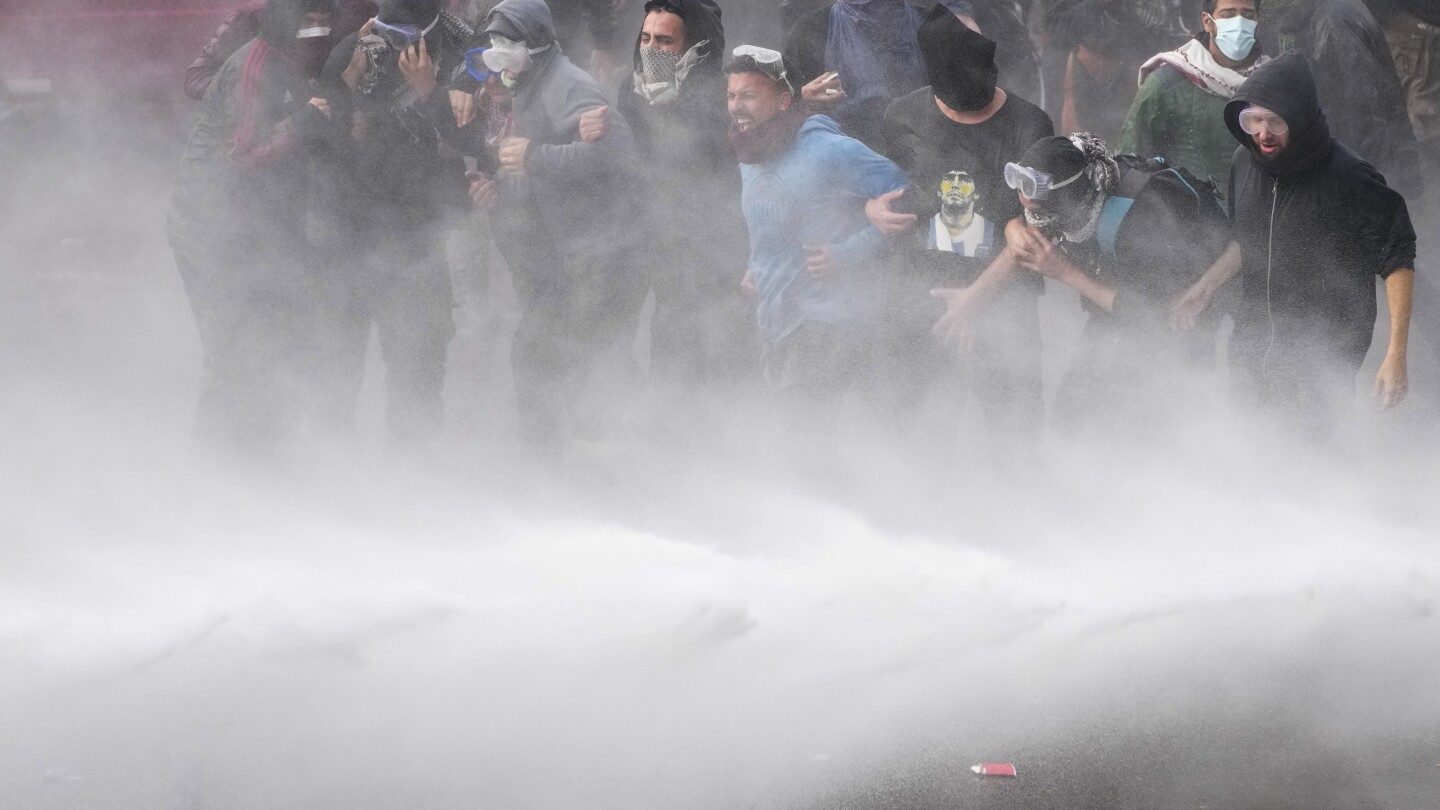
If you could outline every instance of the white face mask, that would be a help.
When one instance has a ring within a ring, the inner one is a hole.
[[[1258,22],[1239,16],[1226,18],[1211,18],[1215,28],[1214,40],[1221,52],[1231,60],[1239,61],[1249,56],[1256,43],[1255,32]]]
[[[550,45],[527,50],[525,41],[516,42],[497,35],[491,35],[491,47],[483,53],[482,58],[486,66],[493,71],[504,73],[519,75],[528,70],[533,61],[532,56],[549,49]]]
[[[329,36],[332,29],[329,27],[313,27],[299,30],[296,35],[297,39],[305,39],[320,38]]]

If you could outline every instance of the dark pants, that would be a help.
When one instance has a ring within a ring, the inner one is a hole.
[[[700,276],[688,263],[698,259],[672,255],[670,260],[655,268],[651,276],[655,300],[655,310],[651,326],[652,344],[652,374],[659,384],[692,390],[702,386],[729,386],[748,372],[758,348],[755,338],[754,304],[744,298],[739,288],[739,278],[721,279]]]
[[[543,456],[558,456],[568,415],[571,427],[603,429],[612,419],[616,400],[622,396],[613,375],[598,380],[601,361],[611,360],[614,374],[624,374],[625,352],[634,336],[645,289],[643,276],[630,258],[616,259],[607,267],[580,273],[545,275],[515,269],[514,280],[523,313],[512,344],[512,365],[516,391],[520,434],[523,440]]]
[[[973,347],[963,351],[944,348],[930,330],[944,311],[940,306],[915,306],[887,329],[874,365],[872,388],[883,419],[896,426],[901,442],[912,451],[941,461],[955,455],[958,421],[968,397],[973,393],[985,418],[994,462],[1019,469],[1029,467],[1037,458],[1044,425],[1044,405],[1041,358],[1042,343],[1036,291],[1014,284],[1001,292],[978,316]]]
[[[347,260],[332,258],[325,267],[322,297],[322,325],[313,374],[317,416],[332,432],[352,433],[372,324],[377,330],[386,371],[386,437],[394,447],[422,446],[438,438],[444,426],[442,397],[448,345],[454,333],[452,286],[440,236],[427,233],[385,240],[371,250]]]
[[[210,233],[172,233],[171,244],[196,324],[202,352],[202,371],[193,432],[199,444],[223,454],[253,458],[271,458],[281,455],[297,432],[300,416],[301,379],[313,350],[313,321],[310,302],[314,282],[303,260],[303,247],[292,242],[290,251],[283,248],[284,240],[272,233],[248,239],[215,226]]]

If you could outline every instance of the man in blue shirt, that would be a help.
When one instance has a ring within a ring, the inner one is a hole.
[[[806,403],[835,402],[859,379],[863,366],[862,327],[868,322],[886,239],[865,217],[866,200],[906,186],[906,177],[897,166],[843,133],[832,119],[822,115],[807,115],[792,77],[796,74],[777,51],[742,45],[727,69],[731,143],[742,166],[742,207],[749,230],[750,254],[744,286],[758,297],[757,315],[764,349],[764,374],[771,388]]]

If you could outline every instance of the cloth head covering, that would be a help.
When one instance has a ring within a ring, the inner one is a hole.
[[[917,40],[920,17],[904,0],[837,0],[830,10],[825,65],[828,70],[837,72],[847,96],[841,108],[861,102],[895,98],[924,85],[924,71]]]
[[[1060,181],[1084,170],[1083,179],[1055,191],[1052,195],[1037,203],[1038,210],[1026,209],[1025,216],[1030,223],[1048,233],[1062,233],[1067,240],[1076,243],[1085,242],[1093,236],[1103,204],[1119,184],[1119,167],[1108,145],[1101,138],[1089,133],[1077,133],[1071,136],[1053,136],[1042,139],[1029,147],[1019,161],[1020,165],[1043,172]]]
[[[956,111],[972,111],[982,109],[994,99],[998,70],[994,59],[996,44],[965,26],[945,5],[937,5],[919,26],[917,38],[929,82],[935,97]]]
[[[1289,51],[1261,66],[1243,84],[1224,110],[1225,123],[1235,138],[1255,155],[1258,163],[1266,173],[1277,176],[1306,171],[1322,162],[1332,151],[1333,141],[1327,120],[1320,106],[1317,90],[1307,57],[1297,51]],[[1264,107],[1278,114],[1290,128],[1287,147],[1275,158],[1262,158],[1252,137],[1240,127],[1239,113],[1251,105]]]

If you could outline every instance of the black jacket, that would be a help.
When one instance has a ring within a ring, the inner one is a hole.
[[[428,52],[438,66],[439,84],[429,98],[409,105],[403,102],[404,81],[397,68],[389,64],[380,86],[370,95],[350,90],[341,77],[355,50],[358,36],[350,33],[333,50],[321,76],[322,91],[331,106],[331,137],[322,164],[322,208],[335,209],[321,219],[332,224],[343,224],[342,230],[384,239],[386,234],[438,227],[449,217],[469,208],[463,162],[441,144],[458,140],[445,82],[460,66],[472,31],[462,22],[447,13],[425,38]],[[337,234],[337,239],[349,240],[348,234]],[[392,52],[388,58],[398,59],[398,53]]]
[[[743,271],[746,243],[743,219],[738,202],[740,194],[740,172],[727,137],[729,119],[726,104],[727,77],[721,69],[726,53],[720,7],[712,0],[669,0],[685,20],[687,47],[705,41],[704,56],[681,84],[679,96],[668,103],[653,104],[633,90],[633,85],[622,86],[617,108],[631,127],[643,167],[645,212],[659,233],[667,234],[673,242],[687,245],[686,253],[703,258],[737,278]],[[637,37],[634,70],[641,70]]]
[[[1384,32],[1361,0],[1317,0],[1293,4],[1272,23],[1280,51],[1294,49],[1310,58],[1321,107],[1329,112],[1333,135],[1378,170],[1392,188],[1413,201],[1423,192],[1415,135],[1409,118],[1405,98]]]
[[[1225,110],[1225,121],[1240,144],[1232,163],[1229,195],[1235,237],[1243,250],[1243,294],[1231,347],[1231,358],[1244,368],[1264,374],[1282,368],[1296,369],[1322,362],[1341,363],[1358,370],[1370,345],[1377,309],[1375,279],[1414,265],[1416,238],[1404,201],[1369,164],[1332,136],[1305,56],[1291,51],[1265,65],[1245,82]],[[1290,143],[1276,160],[1263,161],[1237,121],[1240,111],[1252,104],[1272,109],[1288,123]]]

